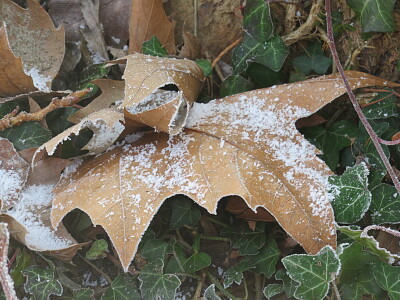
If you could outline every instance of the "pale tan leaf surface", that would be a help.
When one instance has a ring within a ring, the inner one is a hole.
[[[336,246],[336,240],[333,213],[328,192],[328,177],[332,172],[315,154],[317,149],[306,141],[295,127],[296,120],[309,115],[345,92],[339,76],[328,76],[319,79],[240,94],[205,104],[194,104],[187,127],[180,135],[170,136],[162,133],[138,134],[125,143],[93,159],[80,160],[68,167],[56,188],[52,216],[53,225],[57,225],[69,211],[78,208],[86,212],[95,224],[101,225],[108,233],[119,255],[125,270],[129,266],[141,237],[160,206],[166,198],[178,194],[185,194],[210,212],[215,214],[218,201],[224,196],[235,195],[242,197],[251,209],[262,207],[268,210],[286,231],[310,253],[316,253],[325,245]],[[373,85],[395,85],[362,73],[348,72],[353,87]]]
[[[116,102],[121,102],[124,98],[124,91],[125,83],[124,81],[107,79],[97,79],[91,82],[97,85],[101,90],[101,95],[94,99],[93,101],[83,108],[79,110],[69,117],[69,122],[77,123],[90,114],[96,111],[103,109],[108,108]]]
[[[175,134],[179,133],[186,122],[190,107],[196,99],[202,86],[203,75],[202,71],[195,62],[188,60],[180,60],[169,58],[163,58],[139,54],[126,56],[127,64],[123,77],[125,80],[125,99],[119,107],[125,109],[125,117],[152,127],[157,131],[167,132],[171,134]],[[166,91],[161,89],[167,85],[172,85],[177,87],[179,91]]]
[[[28,96],[29,110],[30,113],[35,113],[43,109],[39,106],[39,105],[32,97]],[[47,123],[45,118],[41,120],[38,123],[43,126],[43,127],[48,129]]]
[[[125,128],[123,124],[124,118],[123,113],[111,108],[108,109],[104,109],[93,113],[83,119],[77,124],[69,128],[47,142],[37,149],[33,161],[35,164],[47,154],[49,155],[53,155],[58,146],[66,140],[72,135],[78,135],[84,129],[89,129],[93,131],[93,138],[81,149],[89,151],[88,155],[100,154],[116,141]]]
[[[29,172],[29,165],[18,153],[15,149],[12,143],[5,139],[0,137],[0,212],[4,209],[6,209],[13,205],[13,203],[19,199],[21,192],[25,185]]]
[[[65,48],[64,43],[64,28],[56,29],[52,21],[46,11],[38,2],[31,0],[27,0],[28,9],[24,9],[19,6],[10,0],[2,0],[0,3],[0,23],[5,23],[6,32],[10,47],[15,56],[22,58],[23,68],[25,73],[32,77],[34,86],[39,90],[48,91],[51,89],[51,83],[57,74],[63,60]]]
[[[162,0],[132,0],[132,4],[129,28],[129,53],[141,52],[142,44],[145,41],[149,40],[152,36],[156,36],[161,43],[165,48],[169,54],[174,55],[176,51],[174,33],[175,23],[169,21],[165,13]]]

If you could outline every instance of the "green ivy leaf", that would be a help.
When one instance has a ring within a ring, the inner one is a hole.
[[[386,249],[380,248],[378,243],[373,237],[368,235],[366,236],[362,235],[363,230],[353,229],[352,229],[348,226],[337,226],[337,228],[340,232],[344,234],[353,240],[364,246],[365,248],[373,254],[384,260],[388,262],[392,260],[396,257],[395,256],[388,252]]]
[[[363,108],[363,112],[367,119],[382,119],[392,117],[399,117],[399,109],[397,105],[396,98],[394,95],[387,97],[389,92],[385,93],[380,92],[371,102],[377,101],[381,99],[384,99],[380,101]]]
[[[280,36],[276,36],[265,42],[260,42],[256,40],[248,34],[245,33],[243,40],[234,50],[232,54],[232,62],[234,66],[234,74],[240,74],[246,70],[250,62],[256,62],[264,65],[276,72],[280,70],[289,52],[287,47]]]
[[[295,297],[299,299],[322,299],[327,295],[329,288],[329,284],[338,274],[340,270],[340,262],[334,250],[329,246],[324,246],[317,255],[294,254],[283,258],[282,261],[290,277],[299,283],[299,285],[295,292]]]
[[[243,277],[243,272],[248,271],[249,267],[246,260],[242,259],[241,261],[224,272],[223,277],[223,282],[224,288],[226,288],[230,286],[235,282],[236,284],[240,285],[241,282]]]
[[[141,281],[140,288],[143,300],[165,300],[174,299],[175,291],[179,287],[181,283],[179,279],[176,275],[172,274],[164,274],[163,271],[164,262],[160,259],[158,259],[146,265],[142,270],[139,276],[139,280]]]
[[[352,123],[346,120],[342,120],[333,124],[331,127],[325,128],[321,126],[316,126],[305,128],[302,131],[305,137],[319,149],[324,153],[320,156],[333,171],[338,167],[339,159],[339,153],[342,149],[351,144],[351,139],[355,137],[357,132],[357,127]]]
[[[50,131],[42,126],[36,122],[27,122],[19,126],[6,129],[4,131],[0,131],[0,136],[8,139],[12,142],[17,151],[39,147],[46,142],[51,139],[52,135]]]
[[[178,196],[172,200],[171,205],[171,209],[172,211],[170,221],[170,229],[178,229],[184,225],[191,226],[195,226],[199,220],[201,216],[201,212],[193,203],[193,201],[185,197]]]
[[[158,239],[150,239],[145,242],[145,243],[142,248],[140,254],[143,258],[151,260],[164,259],[164,258],[168,244],[168,243]]]
[[[239,75],[231,75],[233,76],[228,76],[222,83],[220,89],[220,97],[224,97],[248,91],[252,89],[252,84],[247,80],[243,77]]]
[[[86,68],[79,74],[79,78],[78,89],[81,89],[85,88],[89,86],[93,86],[94,85],[89,83],[96,79],[98,79],[103,78],[107,76],[110,70],[110,67],[106,66],[106,63],[99,63],[101,64],[97,64],[91,65]],[[92,96],[94,91],[89,93],[90,94],[85,97]]]
[[[24,286],[26,291],[31,294],[33,299],[38,300],[45,300],[49,299],[52,294],[59,296],[62,296],[63,288],[60,282],[55,278],[55,274],[54,270],[50,269],[43,269],[35,265],[33,265],[22,271],[23,275],[27,277],[27,280]]]
[[[78,289],[72,291],[73,295],[71,296],[65,296],[58,298],[61,300],[94,300],[94,290],[90,288],[82,288]]]
[[[90,260],[94,260],[105,257],[106,255],[105,253],[108,249],[108,243],[104,239],[100,239],[95,241],[94,241],[90,249],[86,252],[85,257]]]
[[[283,289],[288,298],[289,298],[293,297],[298,285],[294,280],[292,280],[284,269],[281,269],[277,271],[275,275],[275,279],[280,280],[283,282]]]
[[[190,274],[209,266],[211,263],[211,258],[207,253],[199,252],[195,253],[188,258],[183,264],[183,269],[184,267],[185,272]]]
[[[334,196],[334,200],[331,202],[335,213],[335,220],[339,223],[344,223],[349,224],[358,222],[362,218],[369,207],[371,202],[371,193],[368,189],[368,178],[369,170],[364,162],[353,167],[347,168],[341,176],[334,175],[329,178],[329,182],[331,186],[331,192]]]
[[[18,253],[16,259],[16,265],[11,272],[11,276],[14,282],[14,287],[17,287],[16,288],[20,286],[24,283],[24,277],[22,273],[22,270],[26,269],[30,264],[31,266],[31,256],[28,252],[27,254],[26,248],[22,248],[24,249]]]
[[[272,18],[270,12],[270,8],[269,3],[267,3],[263,0],[248,0],[245,7],[244,11],[243,26],[244,31],[254,38],[256,40],[261,42],[265,42],[270,39],[273,33],[273,23]]]
[[[378,283],[383,289],[387,291],[391,300],[396,300],[400,299],[400,267],[395,267],[383,262],[376,265],[373,272],[376,279]]]
[[[237,248],[241,255],[254,255],[258,253],[260,248],[264,245],[266,240],[265,229],[265,223],[261,222],[257,222],[256,227],[254,231],[247,227],[243,231],[238,233],[236,236],[232,236],[233,248]]]
[[[310,45],[306,48],[306,52],[300,56],[294,58],[292,62],[293,66],[304,74],[308,74],[312,71],[320,75],[325,74],[332,63],[332,58],[326,57],[322,51],[322,47],[320,42],[316,41]]]
[[[55,136],[66,130],[68,128],[74,125],[74,123],[68,121],[68,118],[79,109],[72,107],[66,107],[64,108],[60,108],[53,111],[48,114],[47,113],[46,120],[47,124],[50,131],[52,132],[53,136]]]
[[[106,290],[100,300],[120,300],[127,299],[125,300],[136,299],[142,299],[137,288],[135,281],[133,277],[127,274],[119,274],[113,281],[110,287]]]
[[[272,86],[283,82],[283,74],[282,70],[278,72],[276,72],[272,70],[264,65],[257,63],[251,63],[247,71],[248,76],[249,76],[256,86],[256,88],[264,88]]]
[[[372,213],[371,216],[372,216],[373,224],[394,223],[400,223],[400,217],[399,213],[400,209],[400,197],[395,187],[391,185],[385,184],[380,184],[371,190],[372,196],[372,201],[370,209]]]
[[[222,300],[216,293],[215,289],[215,285],[213,284],[212,284],[208,287],[207,287],[204,293],[204,296],[205,300]]]
[[[207,77],[212,74],[212,67],[211,62],[205,59],[198,59],[194,62],[196,62],[198,66],[202,69],[204,77]]]
[[[393,13],[395,1],[396,0],[348,0],[348,4],[355,12],[361,23],[362,32],[393,32],[395,28]]]
[[[348,299],[361,300],[364,294],[368,294],[372,295],[377,299],[383,299],[382,289],[379,286],[374,278],[373,273],[374,263],[379,262],[379,258],[366,251],[363,251],[363,246],[357,242],[353,242],[348,248],[344,249],[343,253],[340,255],[341,267],[342,270],[339,279],[339,288],[342,299]]]
[[[274,283],[266,286],[263,291],[264,296],[268,299],[273,298],[271,297],[275,297],[274,296],[284,292],[283,287],[283,285]]]
[[[161,57],[168,57],[168,52],[163,47],[161,43],[157,38],[157,37],[153,35],[150,40],[142,42],[142,53],[148,55],[156,56]]]

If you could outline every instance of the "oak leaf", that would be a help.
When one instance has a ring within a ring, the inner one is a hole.
[[[52,215],[52,226],[57,226],[69,211],[78,208],[86,212],[95,224],[101,225],[109,235],[118,253],[123,266],[126,271],[136,252],[140,239],[155,214],[166,198],[183,193],[212,213],[216,213],[218,201],[224,196],[237,195],[244,199],[249,207],[255,211],[259,206],[267,209],[287,232],[310,253],[316,253],[326,245],[336,247],[336,237],[333,214],[328,191],[328,177],[332,174],[326,164],[315,155],[319,152],[297,130],[295,124],[298,119],[309,116],[320,108],[345,92],[340,77],[334,75],[297,83],[272,87],[232,96],[204,104],[195,103],[189,114],[186,127],[180,134],[174,135],[154,132],[138,133],[127,137],[123,142],[94,158],[77,161],[66,169],[61,179],[55,188]],[[366,74],[348,71],[349,80],[353,88],[375,85],[396,85]],[[135,85],[129,76],[125,74],[126,86],[124,103],[129,102],[145,85]],[[137,120],[149,119],[147,115],[158,109],[154,102],[147,102],[138,113],[125,115],[126,121],[133,116]],[[126,74],[132,71],[128,62]]]

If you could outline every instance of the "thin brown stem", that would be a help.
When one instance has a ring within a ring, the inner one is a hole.
[[[0,282],[7,300],[16,300],[18,299],[15,292],[12,279],[8,272],[8,265],[7,260],[8,256],[9,234],[6,223],[0,223]]]
[[[228,46],[213,60],[212,64],[212,68],[216,67],[215,66],[223,56],[227,54],[229,51],[241,42],[242,38],[239,38]]]
[[[331,13],[331,5],[330,0],[326,0],[325,2],[326,18],[328,39],[328,43],[330,47],[332,55],[347,91],[347,92],[357,114],[369,135],[372,141],[392,180],[394,185],[400,194],[400,182],[383,150],[378,137],[372,127],[367,120],[361,109],[360,105],[358,103],[350,85],[348,79],[345,74],[342,66],[339,59],[334,40]]]

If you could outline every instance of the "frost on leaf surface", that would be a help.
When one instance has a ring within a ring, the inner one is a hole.
[[[68,212],[76,208],[83,210],[90,216],[94,224],[99,224],[106,230],[118,253],[125,269],[129,266],[142,235],[164,200],[174,195],[184,194],[212,213],[216,212],[217,203],[224,196],[237,195],[243,198],[250,208],[264,207],[271,213],[286,231],[310,253],[316,253],[326,245],[336,246],[336,238],[330,196],[327,190],[330,171],[326,164],[316,156],[317,149],[305,140],[295,127],[295,123],[299,118],[306,117],[345,92],[338,76],[327,76],[314,80],[264,89],[228,97],[205,104],[195,104],[189,114],[186,127],[181,134],[173,136],[163,133],[147,132],[131,142],[127,141],[92,159],[86,159],[72,172],[68,171],[56,187],[52,218],[53,225],[57,225]],[[353,88],[371,85],[385,85],[384,80],[361,73],[349,72],[348,76]],[[146,110],[138,116],[146,115]]]

